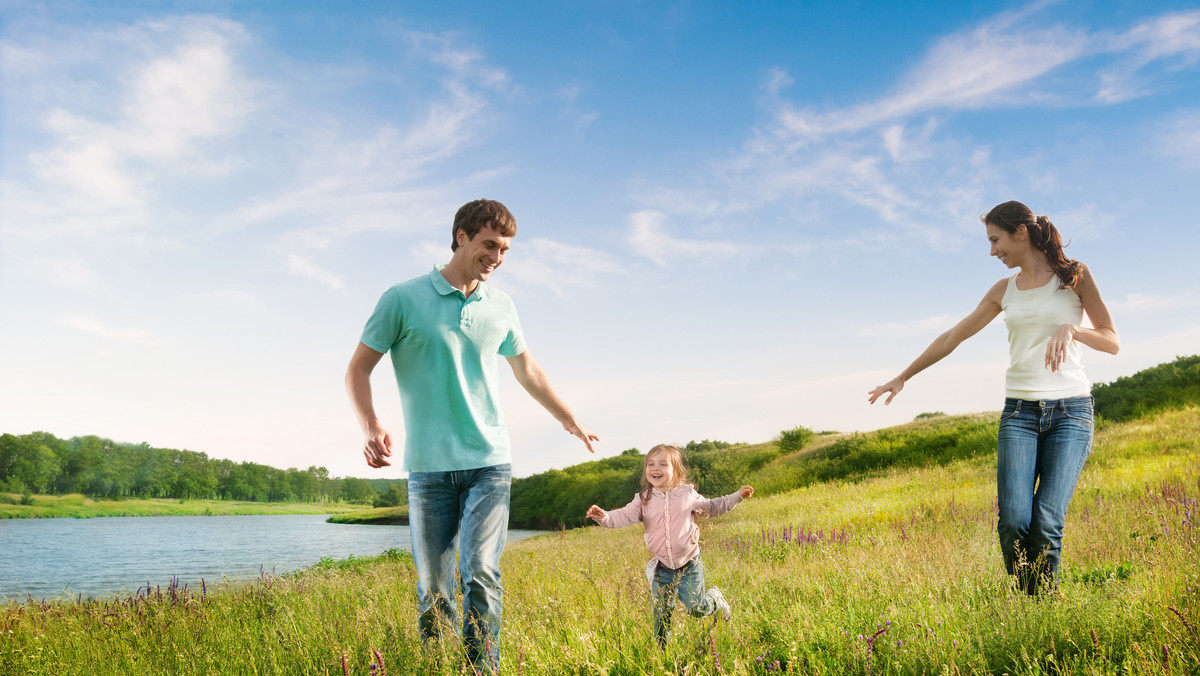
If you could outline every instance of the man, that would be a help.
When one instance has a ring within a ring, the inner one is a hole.
[[[462,635],[468,657],[477,672],[498,669],[502,596],[499,563],[507,532],[511,475],[510,441],[499,405],[497,355],[505,356],[521,386],[591,452],[598,437],[579,423],[557,395],[526,345],[511,298],[484,283],[502,262],[517,229],[514,217],[501,202],[478,199],[461,207],[454,218],[450,262],[426,275],[396,285],[385,292],[367,322],[346,374],[346,389],[365,436],[363,451],[369,467],[389,466],[393,442],[374,412],[370,376],[383,354],[389,352],[401,395],[406,430],[403,469],[408,471],[409,513],[413,554],[417,569],[419,626],[424,641],[439,636],[442,622],[456,625],[454,564],[456,538],[459,546],[459,571],[464,591]]]

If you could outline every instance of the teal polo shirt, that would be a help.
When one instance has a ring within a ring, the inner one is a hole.
[[[445,280],[438,265],[431,273],[393,286],[383,294],[362,333],[361,342],[379,353],[389,353],[401,396],[406,436],[402,469],[411,472],[446,471],[473,469],[511,462],[510,441],[499,401],[498,356],[517,356],[527,349],[513,302],[507,294],[480,282],[469,298]]]

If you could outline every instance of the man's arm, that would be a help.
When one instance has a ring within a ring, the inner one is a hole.
[[[363,453],[369,466],[377,468],[391,465],[386,459],[392,455],[390,435],[377,418],[374,409],[370,378],[371,374],[383,355],[360,342],[353,355],[345,375],[345,383],[351,404],[364,435]]]
[[[573,414],[556,394],[551,386],[545,373],[528,349],[519,355],[506,358],[513,370],[514,375],[523,388],[559,422],[565,430],[583,441],[589,452],[595,453],[591,442],[600,440],[592,431],[578,423]]]

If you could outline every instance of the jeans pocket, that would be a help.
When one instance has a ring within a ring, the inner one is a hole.
[[[1094,399],[1090,396],[1079,397],[1063,400],[1061,408],[1065,417],[1082,422],[1092,422],[1094,418]]]
[[[1006,399],[1004,408],[1003,408],[1000,419],[1002,422],[1013,419],[1020,415],[1021,411],[1021,401],[1014,399]]]

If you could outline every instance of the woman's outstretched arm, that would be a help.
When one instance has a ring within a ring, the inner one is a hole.
[[[897,376],[890,381],[873,389],[869,394],[869,403],[873,404],[883,393],[890,393],[884,402],[887,406],[903,388],[907,380],[946,357],[964,341],[979,332],[1001,312],[1001,302],[1008,283],[1008,278],[999,281],[989,290],[976,308],[956,325],[936,338],[912,363]]]

